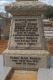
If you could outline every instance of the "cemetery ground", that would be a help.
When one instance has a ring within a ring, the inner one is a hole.
[[[0,40],[0,54],[2,54],[2,53],[7,47],[8,41],[6,40]]]

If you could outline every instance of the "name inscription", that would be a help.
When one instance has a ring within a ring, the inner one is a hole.
[[[38,65],[41,60],[41,58],[39,57],[32,57],[28,56],[30,57],[26,56],[28,57],[24,56],[17,56],[19,57],[14,56],[10,56],[10,59],[13,64],[14,62],[14,66],[15,64],[18,69],[20,68],[21,69],[34,69],[38,68],[39,65]]]

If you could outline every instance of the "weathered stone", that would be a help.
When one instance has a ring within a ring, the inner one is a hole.
[[[6,49],[8,50],[4,51],[5,56],[4,54],[4,60],[5,66],[9,66],[8,67],[10,66],[17,69],[20,69],[23,70],[21,69],[26,70],[38,70],[38,68],[47,68],[48,66],[48,59],[49,55],[48,57],[49,52],[45,50],[10,50]]]
[[[33,15],[33,16],[37,15],[35,16],[39,15],[39,17],[42,13],[43,15],[47,9],[47,5],[42,3],[43,2],[35,1],[18,1],[13,3],[9,5],[8,5],[5,7],[6,11],[10,12],[13,16],[25,16],[23,15],[27,16],[28,14],[28,16]]]
[[[9,40],[8,49],[2,53],[5,54],[4,57],[4,62],[5,66],[10,66],[15,68],[16,67],[18,69],[33,70],[37,70],[39,68],[44,68],[48,67],[48,62],[47,62],[49,54],[49,53],[46,49],[47,45],[46,47],[46,44],[44,36],[43,24],[41,15],[45,12],[47,8],[46,5],[41,3],[37,1],[19,1],[10,5],[6,6],[6,10],[12,14],[13,16],[11,23],[10,31],[10,35]]]
[[[27,50],[36,49],[45,49],[46,47],[47,46],[43,43],[45,43],[44,36],[43,32],[44,33],[43,31],[42,20],[40,16],[39,17],[33,16],[16,16],[18,17],[14,17],[12,21],[11,31],[10,36],[9,44],[8,48],[11,49],[21,49],[25,50],[29,49]]]

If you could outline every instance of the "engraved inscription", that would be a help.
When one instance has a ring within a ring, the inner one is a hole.
[[[17,67],[23,69],[21,68],[25,69],[23,68],[29,69],[27,68],[36,69],[36,66],[38,69],[38,65],[41,60],[41,57],[33,57],[29,56],[31,57],[25,56],[15,56],[17,57],[13,56],[10,56],[11,61],[17,66]]]
[[[27,17],[24,16],[22,17],[17,18],[19,17],[15,18],[14,19],[15,23],[14,27],[14,31],[12,36],[13,36],[12,40],[13,39],[15,43],[16,44],[12,43],[13,44],[15,49],[35,49],[42,46],[41,45],[40,32],[39,27],[37,22],[37,18],[32,16],[33,17],[29,16],[31,17]],[[12,41],[11,40],[11,42],[12,42]],[[13,47],[13,46],[12,45],[12,47]]]

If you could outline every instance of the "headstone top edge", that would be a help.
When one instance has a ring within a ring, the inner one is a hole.
[[[48,5],[43,3],[44,2],[36,1],[16,1],[18,2],[14,2],[10,4],[5,6],[5,9],[8,10],[9,9],[10,11],[10,9],[15,7],[19,8],[23,7],[23,8],[27,6],[27,8],[30,7],[37,8],[41,8],[42,10],[42,7],[44,11],[45,7],[47,8]]]

